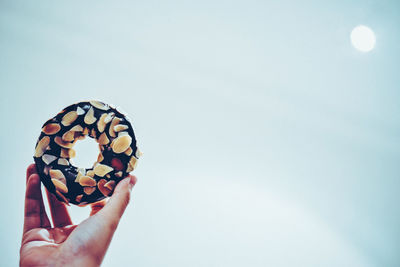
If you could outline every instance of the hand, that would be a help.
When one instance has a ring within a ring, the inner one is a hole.
[[[99,202],[93,205],[90,217],[85,220],[79,225],[73,225],[66,207],[63,203],[59,201],[51,194],[47,192],[53,223],[54,227],[51,227],[50,221],[45,210],[41,190],[41,183],[34,164],[27,168],[27,184],[25,200],[25,215],[22,242],[20,252],[20,266],[99,266],[101,263],[107,250],[120,219],[129,201],[132,188],[136,182],[136,177],[129,176],[120,182],[108,202]]]

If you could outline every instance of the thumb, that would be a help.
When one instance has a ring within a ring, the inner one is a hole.
[[[112,229],[115,229],[126,208],[130,201],[130,197],[131,191],[137,180],[135,176],[130,175],[118,183],[111,197],[107,203],[104,208],[101,209],[98,213],[99,217],[103,217],[106,223],[110,225]]]

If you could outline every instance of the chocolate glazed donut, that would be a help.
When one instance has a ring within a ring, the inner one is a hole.
[[[111,195],[117,183],[123,179],[127,174],[135,169],[140,153],[137,147],[133,128],[128,117],[113,107],[99,101],[89,101],[70,105],[44,124],[35,149],[34,159],[38,173],[45,187],[61,201],[78,205],[83,205],[99,201]],[[70,159],[75,156],[74,145],[76,141],[84,139],[88,135],[99,143],[100,153],[92,168],[79,168],[71,163]]]

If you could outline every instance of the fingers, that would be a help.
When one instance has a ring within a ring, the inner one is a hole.
[[[130,200],[130,195],[131,191],[137,180],[138,179],[134,176],[129,175],[129,176],[120,182],[118,184],[114,191],[113,195],[111,197],[108,202],[102,210],[100,210],[98,214],[104,217],[106,221],[112,228],[116,228],[116,227],[128,204]]]
[[[30,164],[27,169],[26,174],[26,182],[28,182],[28,179],[32,174],[37,173],[36,169],[36,165],[34,164]]]
[[[41,190],[41,185],[39,176],[37,174],[33,174],[28,177],[25,199],[25,206],[24,225],[23,234],[30,230],[34,228],[38,228],[42,227],[46,228],[50,227],[50,222],[48,218],[44,207],[42,195]]]
[[[99,210],[95,215],[90,217],[81,223],[63,244],[63,246],[76,249],[77,247],[81,247],[85,248],[90,247],[90,253],[86,253],[85,255],[94,255],[100,262],[104,256],[110,243],[119,221],[127,205],[128,205],[132,188],[136,182],[136,177],[130,176],[119,182],[112,196],[102,209]]]
[[[73,224],[71,219],[68,211],[67,208],[64,203],[60,201],[51,193],[46,189],[46,192],[48,200],[51,213],[51,215],[54,227],[62,227]]]
[[[91,211],[90,216],[92,216],[102,209],[105,205],[107,202],[107,200],[104,200],[97,202],[91,205]]]

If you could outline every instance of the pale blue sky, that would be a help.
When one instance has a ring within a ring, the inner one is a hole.
[[[204,1],[66,1],[0,1],[0,108],[3,125],[1,134],[3,182],[1,192],[3,218],[0,223],[2,267],[17,265],[22,225],[25,168],[32,160],[34,146],[43,122],[71,103],[94,98],[121,106],[131,117],[137,130],[138,144],[145,153],[135,172],[139,179],[133,195],[134,204],[128,208],[104,261],[105,266],[400,266],[400,229],[400,180],[400,74],[400,5],[395,1]],[[349,36],[352,29],[359,24],[369,25],[377,36],[376,49],[362,54],[351,46]],[[88,209],[72,208],[73,216],[78,222],[87,215]]]

